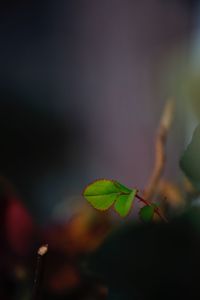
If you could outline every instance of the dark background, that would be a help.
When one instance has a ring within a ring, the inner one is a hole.
[[[79,198],[83,187],[89,182],[97,178],[114,178],[131,187],[144,188],[153,167],[154,153],[154,138],[164,104],[169,97],[177,95],[177,108],[174,126],[170,136],[167,150],[168,158],[165,176],[178,183],[181,176],[178,164],[179,158],[184,148],[189,125],[185,117],[185,109],[176,83],[186,71],[188,65],[198,59],[198,50],[194,61],[193,57],[199,34],[199,1],[157,0],[129,0],[41,1],[0,1],[0,175],[10,183],[16,194],[38,226],[50,226],[55,221],[71,220],[77,205],[82,206],[83,200]],[[4,215],[4,206],[2,206],[2,215]]]

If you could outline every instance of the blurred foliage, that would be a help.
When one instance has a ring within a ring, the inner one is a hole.
[[[180,161],[180,165],[182,169],[186,175],[191,181],[197,189],[200,189],[200,158],[199,154],[200,152],[200,124],[196,129],[193,136],[191,143],[189,144],[182,157]]]
[[[187,99],[196,117],[200,120],[200,74],[189,71],[189,73],[186,80],[185,78],[185,81],[184,92]]]

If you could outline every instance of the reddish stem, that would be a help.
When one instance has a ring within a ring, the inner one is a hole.
[[[155,208],[155,212],[160,218],[162,220],[167,223],[168,223],[168,220],[163,214],[159,208]],[[144,199],[140,196],[139,196],[137,193],[135,197],[141,201],[143,203],[148,206],[152,206],[152,203],[149,201]]]

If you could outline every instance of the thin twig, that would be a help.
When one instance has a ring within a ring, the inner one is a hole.
[[[152,199],[155,193],[160,179],[163,173],[164,168],[166,159],[165,149],[166,141],[169,130],[170,130],[173,118],[175,106],[175,102],[174,99],[169,99],[166,104],[164,110],[158,129],[156,138],[155,149],[155,161],[153,170],[147,186],[145,190],[144,195],[145,199]]]
[[[43,262],[45,254],[48,252],[48,245],[46,244],[47,245],[43,245],[38,249],[37,256],[37,260],[35,274],[33,287],[31,300],[38,300],[40,290],[41,276],[42,278],[43,268]]]

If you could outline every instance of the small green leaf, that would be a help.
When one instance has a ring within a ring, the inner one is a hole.
[[[114,202],[120,194],[120,192],[114,181],[110,180],[102,179],[93,182],[86,187],[83,193],[83,195],[90,204],[95,208],[99,210],[106,210],[111,207]]]
[[[144,206],[143,208],[141,208],[139,213],[141,220],[145,222],[149,222],[152,221],[154,213],[155,207],[153,206],[148,205]]]
[[[136,194],[137,192],[137,190],[133,189],[135,190],[130,191],[130,193],[125,195],[125,194],[118,196],[118,197],[115,203],[115,207],[114,205],[116,211],[121,217],[125,217],[129,212],[131,208],[133,202]]]

